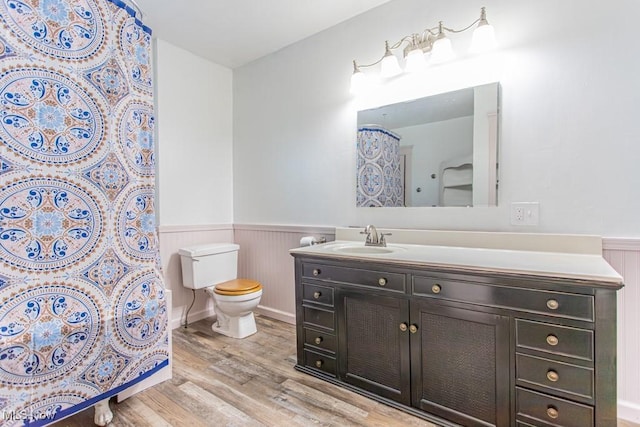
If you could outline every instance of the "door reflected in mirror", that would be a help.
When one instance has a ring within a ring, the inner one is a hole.
[[[357,153],[357,190],[356,203],[358,207],[420,207],[453,206],[463,207],[496,205],[498,180],[497,169],[499,105],[499,83],[491,83],[358,112]]]

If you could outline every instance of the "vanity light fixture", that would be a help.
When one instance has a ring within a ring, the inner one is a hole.
[[[391,45],[385,40],[385,52],[379,60],[369,64],[358,64],[354,59],[353,63],[354,68],[351,80],[351,93],[358,93],[366,89],[368,85],[368,76],[360,69],[372,67],[380,63],[380,77],[389,78],[402,73],[397,56],[392,52],[404,45],[403,54],[405,61],[405,72],[412,72],[420,71],[426,68],[428,63],[436,64],[452,60],[455,56],[451,42],[445,33],[462,33],[477,25],[473,34],[470,52],[475,54],[489,51],[495,47],[495,36],[493,27],[487,21],[485,7],[482,7],[479,18],[463,29],[454,29],[444,26],[442,21],[435,27],[426,29],[421,33],[415,33],[405,36],[397,42]],[[430,57],[427,63],[427,53]]]

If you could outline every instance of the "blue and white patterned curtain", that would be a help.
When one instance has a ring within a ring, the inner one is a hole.
[[[357,184],[356,207],[393,207],[404,206],[404,179],[402,175],[399,150],[401,137],[395,133],[378,125],[367,125],[358,129],[357,140]]]
[[[0,0],[0,59],[2,66],[0,81],[0,425],[41,425],[68,415],[115,394],[154,373],[168,363],[167,309],[160,270],[154,208],[154,128],[150,30],[134,18],[133,11],[118,0]]]

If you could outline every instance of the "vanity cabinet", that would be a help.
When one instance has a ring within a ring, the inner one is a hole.
[[[508,426],[509,420],[509,317],[501,315],[476,311],[471,307],[451,307],[429,300],[418,299],[411,302],[411,320],[416,332],[412,334],[411,377],[414,397],[413,405],[420,409],[465,426]]]
[[[621,285],[591,281],[486,271],[475,271],[350,259],[342,259],[294,253],[296,275],[297,369],[445,426],[550,426],[603,427],[616,425],[616,291]]]
[[[338,373],[340,378],[347,383],[371,392],[379,396],[407,405],[411,404],[410,371],[409,301],[405,298],[377,294],[373,299],[369,292],[341,288],[338,292],[339,297],[338,326],[340,333],[338,342],[340,350]]]

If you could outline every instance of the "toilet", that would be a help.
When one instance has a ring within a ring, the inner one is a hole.
[[[262,287],[260,283],[253,280],[237,278],[237,261],[239,245],[230,243],[213,243],[182,248],[178,252],[181,258],[183,285],[191,289],[204,289],[213,299],[217,319],[212,326],[212,331],[231,337],[241,339],[258,332],[253,311],[258,305],[262,294]]]

